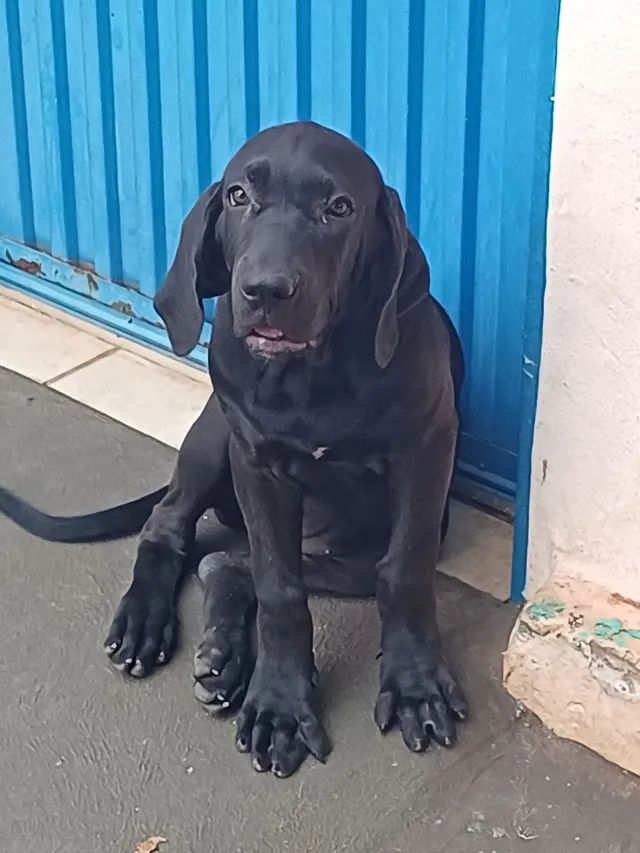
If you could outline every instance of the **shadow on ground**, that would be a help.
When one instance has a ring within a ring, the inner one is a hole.
[[[516,610],[449,578],[440,578],[441,623],[450,654],[470,697],[474,712],[456,749],[411,756],[396,734],[380,738],[370,717],[376,689],[377,620],[373,603],[317,601],[313,604],[325,718],[335,748],[326,766],[309,762],[289,781],[256,774],[234,748],[232,722],[212,719],[192,696],[191,659],[198,635],[200,601],[195,580],[187,581],[181,605],[182,633],[180,649],[171,664],[146,682],[132,682],[111,669],[100,647],[115,605],[128,582],[135,540],[89,546],[52,545],[34,540],[0,518],[1,622],[5,646],[0,661],[0,849],[5,853],[41,850],[49,853],[132,852],[136,843],[153,834],[167,837],[166,853],[252,853],[256,851],[403,853],[539,853],[621,853],[638,851],[640,787],[637,780],[575,745],[552,738],[534,720],[520,719],[500,683],[501,657]],[[19,376],[0,371],[1,482],[53,512],[88,511],[154,488],[168,478],[174,452]]]

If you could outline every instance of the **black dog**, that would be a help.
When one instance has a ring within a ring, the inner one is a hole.
[[[2,490],[0,509],[38,536],[74,542],[123,535],[139,528],[157,501],[143,528],[131,586],[120,603],[105,645],[114,665],[139,677],[169,658],[175,641],[175,592],[199,517],[211,506],[225,524],[247,528],[251,564],[242,554],[211,554],[198,569],[205,590],[205,632],[195,660],[196,695],[216,710],[231,708],[245,696],[237,721],[237,748],[251,753],[254,767],[287,777],[310,752],[322,761],[330,750],[315,708],[311,620],[306,591],[377,597],[382,628],[380,688],[374,718],[383,733],[397,721],[408,749],[422,751],[431,739],[448,746],[455,742],[455,721],[466,718],[467,705],[442,655],[435,613],[434,576],[446,511],[458,429],[456,398],[463,372],[460,344],[449,319],[428,292],[429,272],[423,253],[409,232],[397,193],[385,186],[373,161],[347,138],[311,123],[296,123],[266,130],[248,142],[229,163],[222,180],[204,192],[184,221],[176,258],[155,301],[177,354],[184,355],[196,345],[203,321],[202,299],[219,296],[209,362],[215,393],[185,439],[168,489],[105,512],[74,519],[47,517]],[[258,642],[255,661],[249,639],[254,620]]]

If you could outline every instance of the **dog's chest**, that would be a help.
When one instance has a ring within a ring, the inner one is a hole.
[[[274,381],[271,376],[264,377],[252,387],[229,397],[224,404],[232,431],[248,445],[255,456],[266,462],[288,457],[319,464],[323,462],[367,464],[384,455],[388,445],[388,438],[379,424],[391,415],[389,410],[380,409],[374,398],[375,389],[355,385],[345,376],[335,375],[305,381],[301,376],[279,377],[280,381]]]
[[[214,385],[232,432],[250,454],[266,465],[292,459],[316,463],[353,463],[367,468],[388,455],[390,447],[403,440],[403,433],[415,418],[408,384],[391,371],[380,371],[373,360],[366,358],[358,351],[342,352],[335,346],[329,363],[313,364],[302,358],[265,364],[248,354],[242,342],[227,337],[226,342],[219,341],[210,365]]]

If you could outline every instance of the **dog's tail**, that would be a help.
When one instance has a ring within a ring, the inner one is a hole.
[[[152,509],[167,494],[167,486],[129,502],[89,514],[66,517],[50,515],[39,510],[9,491],[0,486],[0,512],[9,518],[20,527],[36,537],[49,541],[73,543],[105,541],[122,538],[139,532],[151,513]]]

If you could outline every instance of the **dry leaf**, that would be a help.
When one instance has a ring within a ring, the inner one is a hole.
[[[159,849],[159,845],[163,843],[167,843],[167,839],[159,836],[154,836],[138,844],[133,853],[156,853]]]

